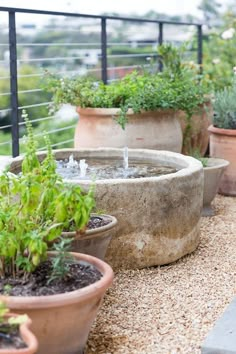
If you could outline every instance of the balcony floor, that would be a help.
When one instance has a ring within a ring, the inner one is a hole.
[[[171,265],[140,270],[121,271],[116,274],[113,287],[109,290],[89,338],[86,354],[175,354],[179,353],[194,354],[200,353],[200,346],[217,319],[236,294],[236,198],[217,196],[213,204],[216,213],[214,217],[202,218],[201,231],[201,241],[197,250],[192,254],[185,257]]]

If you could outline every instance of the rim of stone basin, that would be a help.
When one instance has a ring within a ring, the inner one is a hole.
[[[180,168],[180,170],[176,172],[154,177],[143,177],[132,179],[124,178],[104,179],[96,180],[95,183],[100,184],[108,183],[112,184],[117,183],[141,183],[146,180],[159,180],[177,178],[191,174],[203,168],[201,162],[190,156],[183,155],[179,153],[162,150],[138,149],[128,149],[129,153],[129,157],[143,161],[142,157],[152,162],[157,161],[157,155],[159,158],[158,162],[164,163],[168,162],[170,166]],[[122,158],[123,154],[123,148],[90,148],[78,149],[69,148],[65,149],[52,150],[55,156],[56,154],[56,159],[64,159],[59,155],[68,154],[80,154],[80,159],[99,158],[111,158],[118,157]],[[9,160],[10,171],[13,172],[20,167],[23,156],[19,156]],[[71,183],[81,184],[85,185],[90,184],[92,180],[86,180],[78,178],[79,179],[64,179]],[[43,159],[45,155],[46,151],[41,151],[36,154]],[[75,159],[77,159],[75,155]]]

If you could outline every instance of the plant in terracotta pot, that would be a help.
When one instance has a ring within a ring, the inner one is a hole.
[[[202,157],[199,151],[195,150],[192,154],[192,156],[201,161],[203,166],[204,176],[204,182],[203,203],[202,216],[214,216],[214,210],[211,205],[211,204],[215,197],[217,193],[219,188],[220,182],[223,176],[225,170],[229,164],[229,162],[221,158],[214,158]]]
[[[229,166],[227,167],[219,187],[219,193],[226,195],[236,196],[236,76],[234,76],[231,86],[224,89],[216,93],[213,102],[214,115],[213,118],[213,125],[209,126],[210,138],[210,156],[222,158],[229,161]]]
[[[87,77],[69,77],[63,78],[47,73],[45,88],[53,94],[53,100],[56,107],[64,103],[69,103],[76,106],[80,117],[75,134],[75,147],[114,147],[145,148],[167,150],[181,152],[182,146],[182,131],[176,112],[182,110],[189,114],[204,101],[203,88],[199,85],[182,70],[182,74],[173,76],[151,70],[140,70],[139,72],[135,71],[121,79],[106,85]],[[115,121],[119,122],[118,126]]]
[[[191,155],[193,150],[199,150],[203,157],[208,147],[209,138],[207,129],[212,120],[212,106],[210,96],[212,89],[212,83],[202,74],[200,74],[200,67],[192,62],[187,62],[184,56],[187,50],[186,45],[177,48],[169,44],[164,44],[158,48],[158,53],[162,61],[163,67],[163,75],[168,80],[173,79],[182,83],[183,92],[179,102],[177,115],[180,120],[183,133],[183,142],[182,153],[184,154]]]
[[[0,354],[32,354],[36,353],[38,347],[38,343],[36,338],[29,328],[31,324],[31,320],[29,319],[27,315],[20,315],[9,313],[9,310],[4,302],[0,300]]]
[[[27,313],[32,320],[32,329],[39,341],[38,354],[55,354],[82,353],[91,327],[106,290],[112,281],[113,273],[109,265],[94,257],[72,252],[68,253],[69,241],[62,239],[60,243],[55,243],[56,252],[48,252],[49,244],[60,237],[64,224],[56,220],[57,202],[61,192],[70,188],[57,174],[55,163],[47,138],[48,151],[45,159],[40,163],[36,153],[36,148],[30,123],[26,120],[29,135],[26,154],[23,160],[21,173],[17,175],[6,170],[0,177],[0,291],[10,310],[19,313]],[[82,230],[88,222],[90,214],[91,196],[85,193],[85,197],[80,200],[80,209],[81,215],[76,217],[80,220],[80,226]],[[8,288],[8,296],[4,295],[6,287]]]

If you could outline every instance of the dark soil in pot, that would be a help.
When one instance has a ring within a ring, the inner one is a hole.
[[[19,326],[13,325],[11,325],[7,323],[1,323],[0,326],[0,350],[5,349],[5,350],[14,349],[19,349],[26,348],[26,346],[20,335],[19,328]]]
[[[68,270],[65,276],[59,279],[49,280],[52,273],[52,263],[50,259],[41,264],[26,280],[24,277],[14,278],[10,278],[0,279],[0,294],[6,295],[6,287],[7,289],[7,295],[16,296],[39,296],[52,295],[69,292],[80,289],[94,283],[100,279],[102,275],[95,267],[87,263],[68,261]]]
[[[105,219],[99,216],[91,216],[89,221],[87,225],[87,227],[90,231],[90,229],[94,229],[107,225],[113,221],[110,219]]]

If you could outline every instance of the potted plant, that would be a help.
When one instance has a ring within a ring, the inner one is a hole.
[[[117,223],[117,219],[113,216],[104,214],[91,214],[88,222],[84,229],[81,229],[80,217],[78,218],[81,214],[80,205],[81,198],[88,198],[92,201],[91,209],[94,205],[93,192],[93,187],[85,197],[82,194],[81,187],[74,183],[69,189],[65,189],[58,197],[56,201],[57,204],[55,216],[55,220],[59,223],[63,223],[63,229],[62,236],[68,238],[72,239],[70,251],[77,252],[91,255],[103,260],[112,237],[112,230]]]
[[[229,161],[230,163],[225,172],[219,187],[219,193],[226,195],[236,196],[236,78],[234,75],[232,85],[216,93],[213,102],[214,115],[213,118],[213,125],[209,126],[210,138],[210,156],[222,158]]]
[[[27,145],[27,151],[22,163],[22,169],[21,174],[16,175],[6,171],[0,177],[0,291],[10,310],[19,313],[27,313],[33,322],[32,329],[39,341],[39,349],[37,353],[43,354],[48,353],[66,354],[71,353],[82,353],[91,327],[101,303],[106,290],[112,281],[113,273],[109,265],[92,256],[69,252],[70,240],[62,238],[60,243],[55,243],[55,252],[48,253],[49,243],[60,237],[64,224],[56,221],[57,199],[61,192],[70,187],[57,175],[51,149],[46,138],[48,149],[46,158],[40,163],[36,153],[36,148],[30,122],[26,119],[29,137]],[[93,203],[91,194],[85,194],[81,200],[77,215],[82,230],[89,220],[90,208]],[[4,289],[8,285],[8,295],[6,298]]]
[[[163,66],[163,74],[167,80],[173,79],[180,82],[183,91],[179,94],[180,100],[178,104],[178,110],[177,115],[180,121],[183,134],[183,140],[182,153],[190,156],[193,150],[198,150],[203,157],[205,155],[209,141],[208,128],[212,120],[212,106],[210,96],[212,88],[210,83],[203,74],[200,74],[200,67],[192,62],[184,61],[184,54],[186,51],[186,45],[176,48],[170,44],[165,44],[158,47],[158,53],[161,59]]]
[[[181,152],[182,146],[182,132],[177,113],[180,109],[190,116],[198,106],[204,102],[204,86],[198,83],[198,77],[191,78],[187,69],[180,72],[173,75],[168,75],[165,69],[163,73],[145,70],[135,71],[121,79],[107,85],[87,77],[62,78],[47,73],[45,88],[53,94],[53,100],[56,107],[64,103],[69,103],[76,106],[80,117],[75,134],[75,147],[114,147],[145,148],[167,150]],[[116,125],[115,120],[119,123],[123,129]]]
[[[214,216],[214,211],[211,204],[215,197],[218,191],[221,180],[225,170],[229,164],[229,162],[223,159],[219,158],[215,158],[201,157],[201,154],[196,150],[192,155],[196,158],[202,162],[204,174],[204,182],[203,203],[202,216]]]
[[[36,353],[38,347],[38,343],[36,338],[29,328],[32,322],[27,315],[20,315],[9,313],[9,310],[4,302],[0,300],[0,354],[32,354]]]

